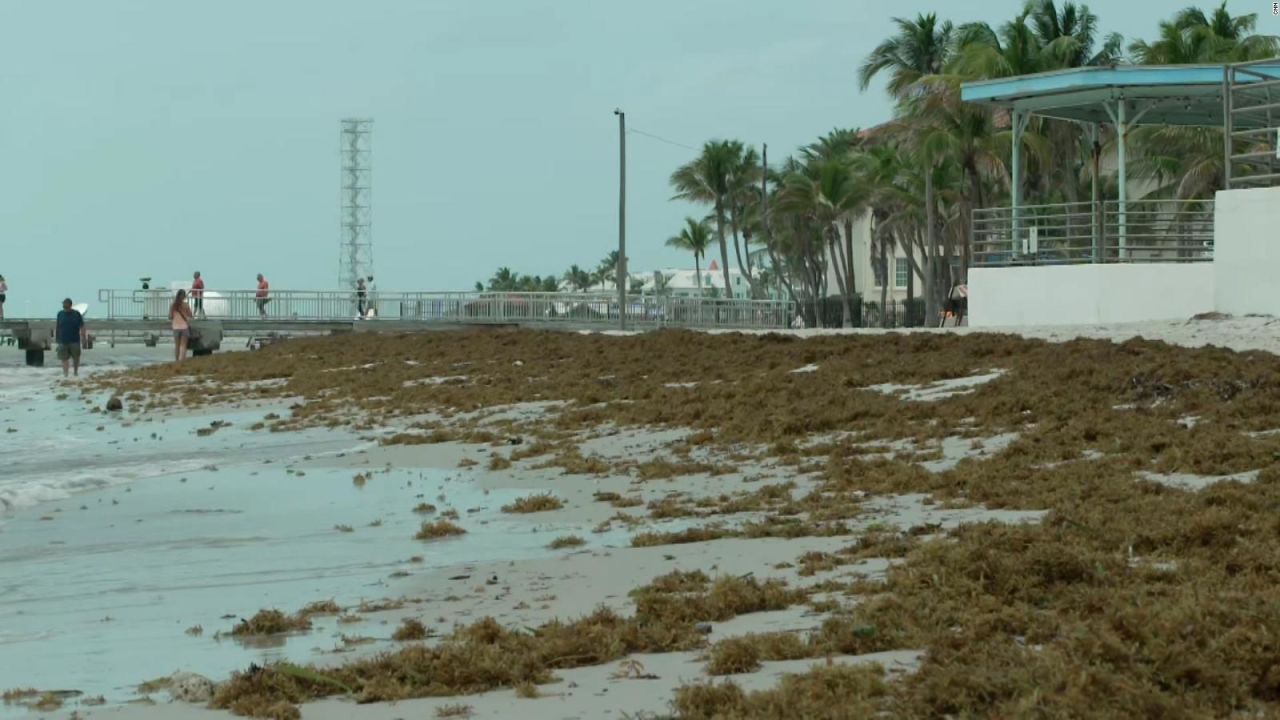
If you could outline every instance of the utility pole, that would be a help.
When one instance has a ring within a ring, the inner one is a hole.
[[[619,198],[619,217],[617,279],[618,292],[619,296],[620,330],[626,330],[626,310],[627,264],[625,238],[626,172],[625,113],[619,109],[614,110],[619,119],[620,163]]]

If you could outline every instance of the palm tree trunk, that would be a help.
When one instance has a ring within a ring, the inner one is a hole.
[[[721,265],[724,283],[726,299],[733,299],[732,288],[730,282],[730,270],[725,231],[725,215],[722,203],[717,202],[715,208],[715,212],[717,220],[718,232],[718,237],[722,266]]]
[[[853,223],[852,219],[846,218],[844,224],[844,243],[846,272],[847,274],[846,283],[850,297],[848,302],[852,303],[858,295],[858,290],[856,284],[856,275],[854,263],[853,242],[852,238],[853,228]]]
[[[853,327],[852,301],[855,291],[853,280],[851,242],[847,233],[842,240],[841,235],[842,225],[833,222],[832,226],[833,236],[829,244],[830,252],[835,266],[842,303],[842,327]],[[845,224],[846,229],[851,224],[846,219]]]
[[[971,243],[973,223],[973,213],[975,209],[981,208],[984,202],[981,179],[975,167],[966,168],[970,187],[970,194],[968,210],[962,243],[962,262],[960,282],[967,282],[967,273],[972,261],[972,250]]]
[[[904,250],[908,264],[907,292],[906,305],[904,312],[904,326],[910,327],[910,317],[909,312],[914,303],[915,295],[915,278],[919,269],[915,261],[914,254],[914,241],[910,235],[908,235],[905,243],[900,243]],[[912,232],[918,234],[918,228]]]
[[[703,294],[702,289],[702,282],[700,269],[699,254],[694,252],[695,260],[695,264],[696,284],[698,292],[698,296],[702,297]]]
[[[879,242],[879,253],[882,276],[881,281],[880,312],[881,316],[881,327],[888,327],[887,304],[889,285],[889,271],[887,261],[887,255],[889,237],[888,233],[880,231],[881,235]]]
[[[837,286],[842,302],[842,314],[841,327],[849,327],[851,323],[851,311],[849,305],[849,299],[846,282],[840,260],[839,253],[841,253],[837,236],[839,231],[833,225],[828,228],[828,252],[835,258]]]
[[[775,269],[775,274],[778,279],[778,281],[785,290],[790,300],[796,307],[798,311],[802,306],[799,298],[790,280],[790,277],[779,261],[778,257],[772,245],[766,240],[766,246],[770,256],[771,263]]]
[[[735,203],[730,209],[730,225],[733,231],[735,255],[741,275],[747,279],[751,298],[755,296],[755,281],[750,262],[749,247],[746,242],[740,242],[739,224],[743,212]],[[747,247],[747,263],[743,262],[742,248]],[[745,232],[741,237],[746,237]]]
[[[926,231],[925,239],[927,244],[924,249],[923,258],[925,267],[924,279],[925,289],[925,323],[931,325],[939,310],[936,295],[937,275],[936,258],[938,251],[936,193],[933,180],[933,166],[926,167],[925,178]]]

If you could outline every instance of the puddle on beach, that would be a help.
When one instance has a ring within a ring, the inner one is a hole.
[[[219,680],[248,665],[281,658],[307,662],[338,643],[335,618],[317,618],[312,633],[251,645],[213,636],[265,607],[292,613],[313,601],[332,599],[343,606],[421,592],[419,576],[436,567],[549,555],[542,533],[534,543],[520,536],[537,531],[529,522],[500,513],[500,505],[528,492],[479,490],[461,471],[410,469],[375,472],[363,486],[354,485],[350,462],[366,443],[349,434],[324,431],[265,433],[246,429],[269,409],[140,422],[136,415],[113,418],[91,412],[72,390],[70,399],[52,400],[57,391],[0,381],[11,425],[0,425],[0,497],[10,498],[0,505],[0,677],[5,688],[73,689],[117,703],[136,697],[136,684],[183,670]],[[467,535],[428,543],[412,539],[422,519],[412,508],[423,501],[458,510]],[[390,628],[344,625],[341,632],[387,636]],[[194,432],[216,419],[233,424],[203,438]],[[25,708],[0,706],[0,717],[29,715]],[[290,473],[290,463],[312,456],[302,474]],[[204,629],[199,637],[186,634],[195,625]]]

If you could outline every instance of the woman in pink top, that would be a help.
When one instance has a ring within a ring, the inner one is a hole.
[[[174,336],[175,350],[175,362],[180,364],[185,359],[190,337],[190,322],[192,318],[192,312],[187,302],[187,290],[179,289],[170,308],[169,315]]]

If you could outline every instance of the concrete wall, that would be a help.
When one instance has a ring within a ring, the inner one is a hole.
[[[1277,274],[1280,270],[1280,188],[1239,189],[1216,193],[1214,237],[1215,303],[1217,311],[1234,315],[1255,314],[1280,315],[1280,291],[1277,287]]]
[[[1004,326],[1094,324],[1183,319],[1214,310],[1215,263],[1192,263],[1094,264],[1025,267],[970,268],[968,277],[969,293],[968,320],[971,327],[1000,327]],[[1278,208],[1276,221],[1280,224],[1280,212]]]

